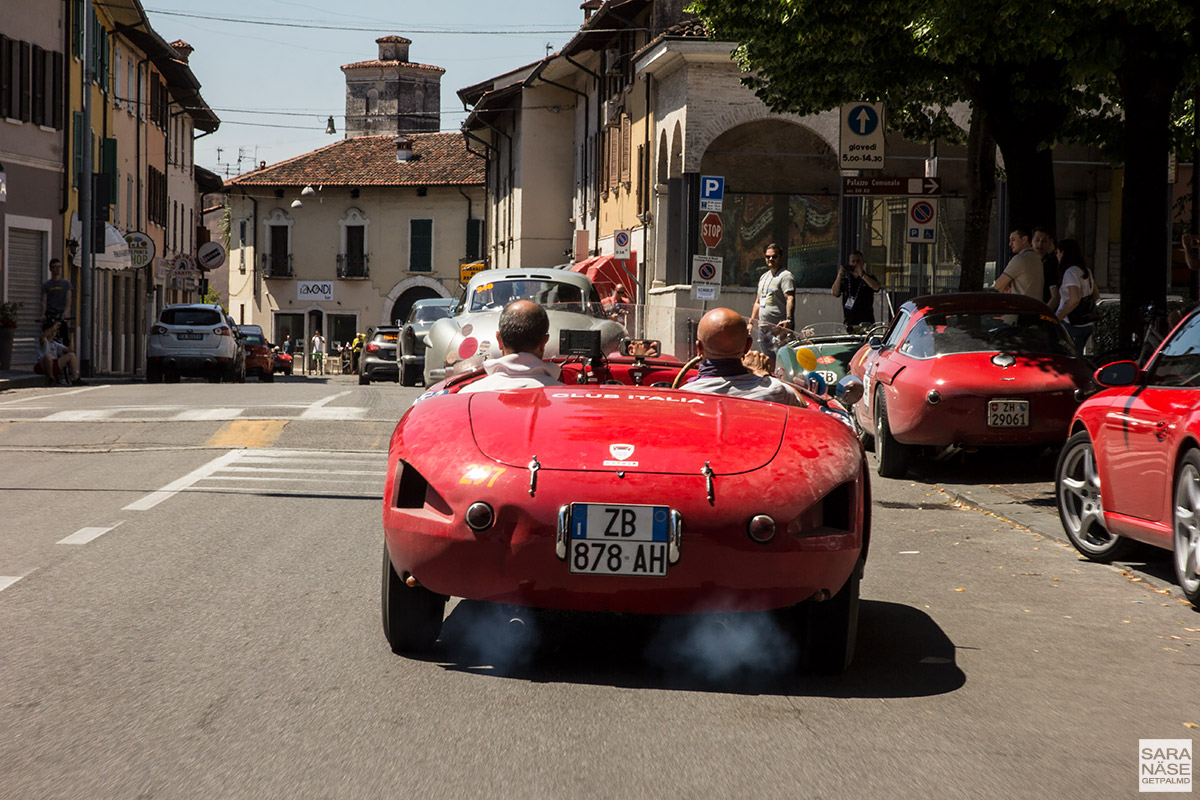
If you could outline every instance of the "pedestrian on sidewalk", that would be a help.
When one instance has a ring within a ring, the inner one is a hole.
[[[319,374],[323,372],[323,364],[325,345],[325,341],[319,329],[313,335],[311,342],[310,369]]]
[[[1023,294],[1043,301],[1043,264],[1032,248],[1029,230],[1021,228],[1015,228],[1010,232],[1009,245],[1013,255],[1003,273],[995,280],[994,287],[997,292]]]
[[[43,329],[37,345],[37,360],[34,366],[35,373],[45,375],[49,385],[80,385],[84,382],[79,376],[78,360],[75,353],[66,345],[57,340],[59,330],[61,323],[55,319],[43,323]]]

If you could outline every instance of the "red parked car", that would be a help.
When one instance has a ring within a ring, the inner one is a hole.
[[[1089,559],[1105,562],[1123,557],[1137,541],[1172,551],[1177,582],[1190,602],[1200,607],[1200,315],[1193,311],[1167,338],[1143,370],[1133,361],[1111,363],[1096,372],[1096,381],[1107,388],[1082,403],[1071,422],[1070,436],[1057,464],[1056,493],[1060,517],[1065,531],[1075,548]]]
[[[866,440],[874,439],[880,476],[901,477],[920,448],[971,448],[984,446],[1057,444],[1062,441],[1076,407],[1090,385],[1090,367],[1075,351],[1069,337],[1044,302],[1021,295],[980,292],[917,297],[902,306],[882,338],[874,337],[851,360],[851,374],[863,381],[864,397],[853,409]]]
[[[601,354],[600,331],[563,331],[559,347],[565,385],[497,392],[457,393],[483,371],[452,376],[430,388],[401,418],[391,439],[384,495],[383,628],[394,651],[402,653],[429,648],[439,635],[447,596],[551,609],[666,615],[774,610],[807,651],[807,667],[840,673],[853,654],[857,624],[859,585],[868,550],[871,489],[863,451],[849,424],[826,412],[829,401],[804,393],[807,408],[669,388],[673,379],[694,374],[694,365],[661,354],[657,340],[624,340],[619,353]],[[686,330],[683,319],[664,327]]]
[[[252,332],[243,332],[242,337],[245,349],[246,375],[257,375],[261,381],[270,382],[274,381],[276,355],[273,351],[271,346],[261,334]]]

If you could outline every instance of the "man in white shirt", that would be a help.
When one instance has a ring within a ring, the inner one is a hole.
[[[1002,274],[996,280],[994,286],[997,292],[1023,294],[1043,301],[1043,265],[1041,260],[1032,248],[1029,231],[1018,227],[1010,232],[1009,241],[1010,248],[1014,254]]]
[[[310,367],[312,372],[323,373],[323,364],[325,345],[325,340],[318,328],[312,337],[311,344]]]
[[[549,320],[545,310],[537,304],[527,300],[520,300],[507,305],[501,313],[498,329],[497,340],[502,352],[502,357],[484,362],[485,377],[463,387],[459,393],[526,388],[561,385],[561,368],[556,364],[544,361],[543,357],[549,340]]]
[[[43,324],[43,330],[37,346],[37,360],[35,364],[35,372],[46,376],[49,384],[78,385],[83,384],[83,380],[79,377],[78,361],[75,353],[69,347],[56,340],[61,323],[57,319]]]

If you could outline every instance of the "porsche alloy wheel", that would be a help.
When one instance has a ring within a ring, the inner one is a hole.
[[[1104,524],[1100,481],[1092,441],[1086,431],[1080,431],[1069,438],[1059,457],[1056,474],[1056,496],[1060,519],[1064,529],[1073,546],[1088,559],[1101,562],[1107,562],[1124,556],[1132,549],[1133,542],[1108,532]]]
[[[878,458],[878,475],[887,478],[901,478],[906,474],[911,452],[909,446],[896,441],[890,431],[884,391],[881,386],[877,391],[875,401],[875,451]]]
[[[1200,606],[1200,451],[1191,449],[1183,459],[1175,483],[1173,524],[1174,528],[1173,545],[1173,559],[1177,581],[1187,598],[1193,605]]]
[[[444,596],[436,594],[419,585],[409,587],[397,573],[392,565],[385,543],[383,557],[382,594],[382,622],[385,635],[393,651],[398,654],[427,650],[435,643],[441,631],[446,600]]]

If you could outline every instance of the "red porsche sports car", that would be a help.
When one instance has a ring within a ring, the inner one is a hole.
[[[1142,371],[1133,361],[1111,363],[1096,372],[1096,382],[1108,388],[1081,403],[1070,426],[1070,437],[1058,460],[1056,490],[1060,519],[1072,544],[1088,559],[1105,562],[1125,556],[1136,540],[1172,551],[1177,581],[1190,602],[1200,607],[1200,312],[1183,319]]]
[[[853,408],[865,440],[874,439],[880,476],[903,477],[912,455],[921,447],[958,449],[1002,445],[1040,445],[1061,443],[1074,410],[1090,384],[1090,365],[1075,353],[1071,340],[1044,302],[1021,295],[980,292],[917,297],[901,306],[882,338],[874,337],[851,360],[851,374],[863,381],[864,399]]]
[[[694,373],[694,362],[662,355],[660,340],[625,339],[618,353],[602,354],[600,331],[563,330],[559,349],[565,385],[497,392],[457,393],[483,371],[452,376],[432,387],[400,420],[391,439],[383,507],[385,542],[382,591],[383,628],[394,652],[427,649],[439,636],[448,595],[539,608],[665,615],[776,610],[805,652],[808,668],[840,673],[854,653],[860,582],[868,550],[870,489],[863,451],[850,425],[828,399],[800,390],[804,408],[670,387]],[[686,332],[682,318],[667,327]]]

